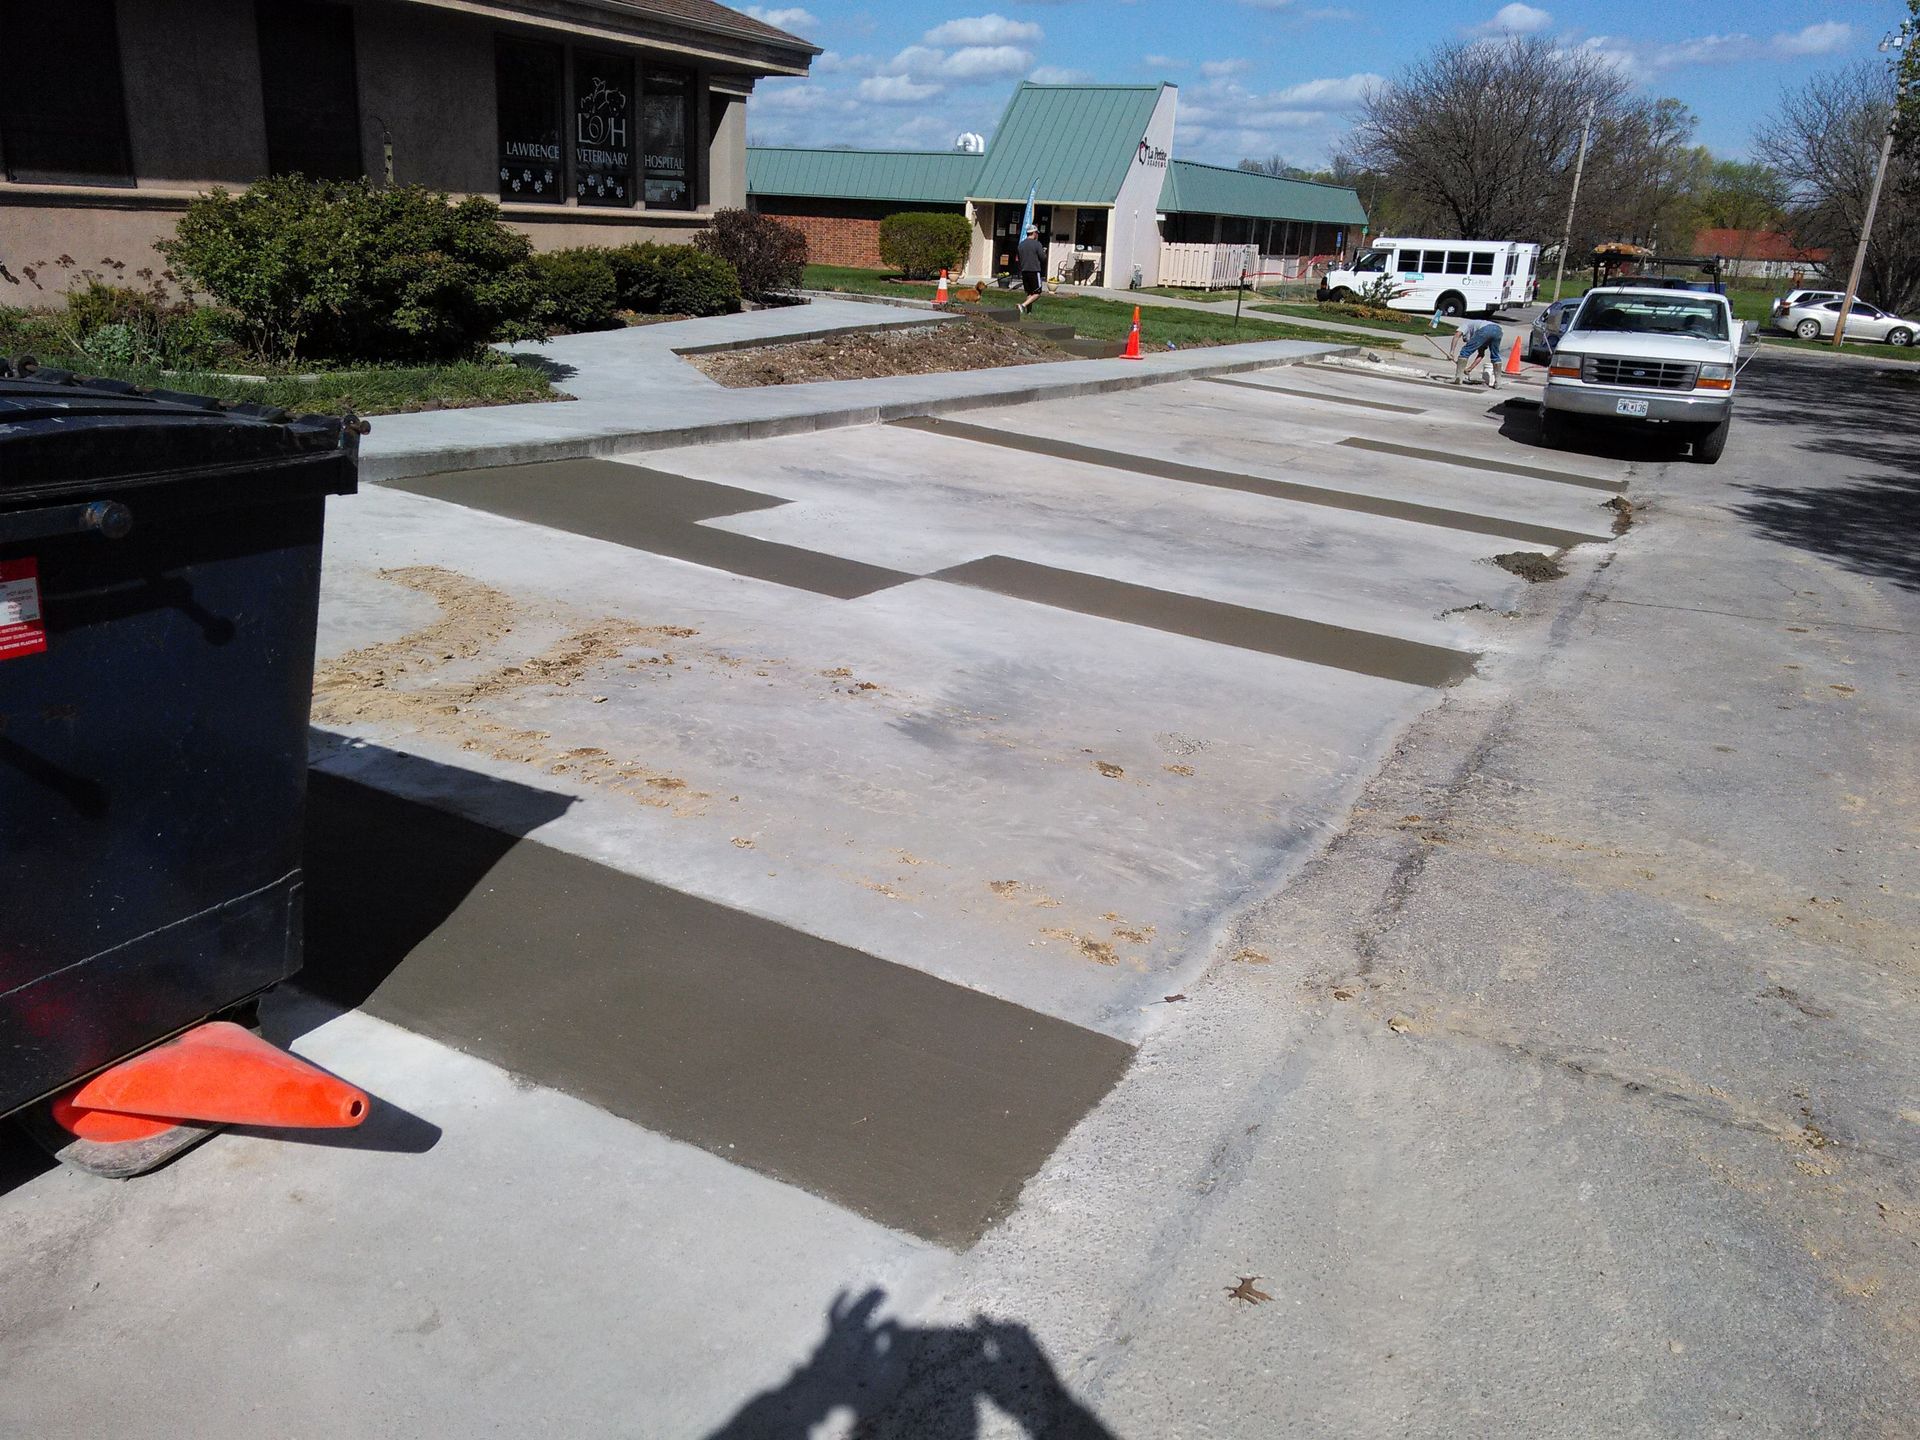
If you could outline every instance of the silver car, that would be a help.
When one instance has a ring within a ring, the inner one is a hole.
[[[1844,291],[1829,289],[1811,289],[1802,288],[1791,290],[1772,302],[1768,322],[1770,326],[1784,331],[1788,329],[1787,314],[1792,308],[1843,298]]]
[[[1920,323],[1879,309],[1857,299],[1847,317],[1845,336],[1846,341],[1884,343],[1899,346],[1911,345],[1920,329]],[[1831,338],[1838,323],[1843,299],[1801,303],[1791,308],[1779,323],[1803,340]]]
[[[1537,364],[1549,364],[1567,324],[1578,309],[1581,302],[1580,298],[1570,298],[1551,302],[1532,323],[1528,343],[1528,359]]]

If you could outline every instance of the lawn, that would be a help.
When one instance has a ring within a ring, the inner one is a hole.
[[[129,381],[140,386],[211,396],[224,401],[266,404],[301,413],[339,414],[349,410],[361,416],[563,399],[537,363],[517,363],[506,358],[421,367],[379,367],[294,375],[268,375],[257,378],[201,371],[164,371],[153,366],[102,364],[81,356],[40,356],[42,365],[94,377]]]
[[[808,263],[804,270],[802,287],[811,290],[834,291],[932,300],[937,281],[908,281],[897,278],[891,271]]]
[[[1838,348],[1842,355],[1901,360],[1911,363],[1920,363],[1920,347],[1902,347],[1873,343],[1856,343],[1849,341]],[[1806,341],[1790,335],[1763,330],[1759,336],[1760,343],[1767,346],[1778,346],[1833,354],[1835,349],[1830,340]]]
[[[1334,307],[1315,304],[1261,304],[1253,308],[1264,312],[1324,320],[1387,332],[1414,334],[1437,333],[1444,339],[1450,326],[1434,331],[1430,316],[1397,314],[1389,318],[1377,317],[1362,318],[1341,312]]]
[[[1171,343],[1173,347],[1282,339],[1340,343],[1337,335],[1262,320],[1242,319],[1236,329],[1233,314],[1141,305],[1142,349],[1163,350]],[[1089,297],[1044,295],[1037,301],[1030,314],[1041,323],[1071,325],[1081,337],[1124,341],[1130,329],[1134,306],[1126,302]],[[988,308],[1017,305],[1020,297],[1017,291],[984,290],[981,305]]]

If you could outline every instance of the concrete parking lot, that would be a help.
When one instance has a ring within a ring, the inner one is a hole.
[[[51,1169],[12,1140],[0,1141],[0,1427],[42,1437],[113,1432],[126,1397],[70,1383],[75,1374],[137,1375],[140,1421],[151,1434],[797,1435],[866,1418],[880,1395],[907,1395],[891,1434],[953,1434],[982,1394],[1017,1434],[1256,1434],[1126,1347],[1136,1331],[1210,1385],[1193,1344],[1281,1307],[1225,1302],[1207,1286],[1288,1270],[1285,1216],[1210,1232],[1192,1177],[1258,1170],[1304,1228],[1299,1264],[1325,1254],[1327,1217],[1284,1174],[1286,1153],[1324,1157],[1334,1132],[1255,1139],[1288,1086],[1259,1067],[1295,1023],[1246,1000],[1319,977],[1335,940],[1276,918],[1273,897],[1329,844],[1417,844],[1447,782],[1369,797],[1448,714],[1524,695],[1571,621],[1569,591],[1607,569],[1622,502],[1672,485],[1659,452],[1550,453],[1531,446],[1526,412],[1492,396],[1303,365],[886,424],[398,480],[332,506],[314,713],[307,974],[267,1004],[266,1032],[375,1093],[376,1120],[326,1142],[229,1132],[155,1176],[115,1185]],[[1316,1070],[1301,1102],[1329,1124],[1384,1127],[1385,1085],[1344,1116]],[[1342,1400],[1288,1409],[1359,1435],[1361,1377],[1340,1357]],[[1491,557],[1567,550],[1573,580],[1531,588]],[[1387,1000],[1369,1047],[1435,1028],[1411,999]],[[1152,1301],[1146,1272],[1196,1278],[1192,1297]],[[1462,1094],[1484,1103],[1500,1075],[1458,1071]],[[1255,1352],[1312,1369],[1312,1345]],[[1408,1224],[1469,1225],[1452,1207]],[[1195,1060],[1210,1033],[1231,1064]],[[1055,1300],[1021,1292],[1028,1266]],[[1174,1086],[1156,1122],[1155,1075]]]

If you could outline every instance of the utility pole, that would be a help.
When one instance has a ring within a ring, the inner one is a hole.
[[[1885,37],[1878,47],[1882,53],[1894,52],[1898,80],[1896,84],[1893,109],[1882,146],[1862,225],[1862,229],[1831,343],[1837,349],[1843,342],[1848,320],[1856,299],[1872,228],[1899,121],[1901,102],[1905,93],[1908,67],[1901,63],[1901,52],[1913,43],[1916,37],[1913,20],[1905,20],[1897,30]]]
[[[1556,269],[1556,276],[1553,299],[1557,302],[1561,297],[1566,256],[1570,243],[1572,225],[1597,101],[1590,99],[1585,117],[1565,226]]]

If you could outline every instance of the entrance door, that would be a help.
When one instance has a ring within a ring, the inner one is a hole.
[[[1017,245],[1022,236],[1021,223],[1025,208],[1021,203],[996,202],[994,206],[993,245],[993,275],[998,276],[1019,276]],[[1051,236],[1052,214],[1051,205],[1035,204],[1033,223],[1038,227],[1043,243]]]

